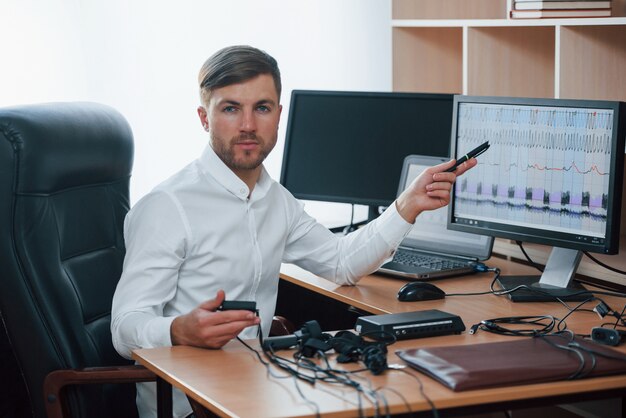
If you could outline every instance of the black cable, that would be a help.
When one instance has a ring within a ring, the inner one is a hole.
[[[542,291],[541,289],[526,285],[520,285],[508,290],[502,291],[498,291],[493,288],[494,283],[495,285],[495,279],[490,285],[491,293],[498,296],[501,295],[507,295],[514,292],[522,289],[526,290],[551,297],[555,300],[568,307],[564,301],[548,292]],[[626,298],[626,293],[608,291],[594,290],[582,290],[570,294],[567,296],[577,296],[586,294],[601,295],[611,296],[623,298]]]
[[[613,325],[613,329],[617,329],[615,328],[619,325],[622,326],[626,326],[626,323],[624,319],[624,314],[626,311],[626,305],[625,305],[621,312],[617,315],[616,316],[616,321]],[[621,321],[621,325],[620,323]]]
[[[585,255],[594,262],[604,268],[617,273],[620,274],[626,275],[626,271],[621,270],[614,267],[610,266],[599,260],[586,251],[582,251],[584,255]],[[525,250],[521,241],[516,241],[516,245],[517,244],[527,260],[531,265],[543,273],[543,268],[532,260]]]
[[[574,350],[580,350],[586,352],[590,355],[592,362],[591,366],[587,372],[583,371],[574,378],[583,378],[588,376],[596,368],[597,364],[596,354],[599,354],[595,350],[591,350],[581,345],[574,341],[568,343],[568,347]],[[584,360],[584,354],[579,351],[581,356],[582,356]]]
[[[480,321],[482,322],[476,324],[471,327],[470,333],[475,333],[478,329],[500,335],[528,337],[534,337],[540,335],[545,335],[549,334],[556,328],[558,323],[564,323],[563,321],[550,315],[544,315],[542,316],[521,316],[494,318]],[[499,324],[526,325],[543,325],[538,329],[514,329],[505,327]],[[541,321],[548,321],[546,324]]]
[[[349,222],[350,227],[353,227],[354,223],[354,216],[355,208],[355,204],[351,204],[351,211],[350,224]]]
[[[270,363],[264,360],[260,352],[252,347],[243,340],[238,336],[235,338],[241,343],[249,350],[253,352],[257,357],[258,359],[266,368],[269,376],[279,379],[291,377],[290,375],[284,376],[273,374],[270,365]]]
[[[235,338],[241,343],[249,350],[253,352],[257,357],[258,359],[263,365],[267,366],[270,364],[264,360],[260,354],[258,350],[255,349],[248,344],[242,339],[238,336]]]
[[[343,234],[346,235],[351,232],[355,230],[357,226],[354,223],[355,204],[351,204],[351,211],[350,222],[343,230]]]
[[[480,271],[491,271],[495,272],[494,276],[489,286],[490,290],[483,292],[457,293],[446,294],[445,296],[475,296],[492,294],[498,296],[506,295],[521,290],[525,290],[553,297],[552,294],[527,285],[520,285],[508,290],[496,290],[494,286],[500,276],[501,272],[499,268],[486,268]],[[578,292],[571,295],[573,296],[581,294],[593,293],[586,290],[582,290]],[[553,298],[565,305],[570,310],[569,306],[562,300],[556,297]],[[626,294],[620,294],[608,293],[612,295],[621,295],[626,298]]]
[[[321,369],[321,371],[329,375],[329,377],[320,379],[320,380],[331,383],[336,382],[353,388],[357,390],[359,397],[359,410],[362,411],[362,407],[360,403],[360,393],[371,396],[373,405],[374,405],[377,417],[380,413],[379,397],[385,407],[388,412],[388,406],[386,398],[382,394],[378,394],[375,390],[370,389],[369,392],[365,390],[361,384],[360,384],[348,376],[351,375],[355,375],[360,372],[368,370],[375,374],[370,365],[367,368],[350,371],[333,369],[330,365],[327,357],[324,352],[319,352],[319,356],[324,360],[327,366],[326,369]],[[362,361],[366,364],[368,364],[368,360],[366,359]],[[386,368],[386,355],[385,357],[384,363]],[[366,382],[371,383],[367,379]]]
[[[319,416],[319,407],[313,402],[306,398],[297,383],[298,380],[302,380],[314,386],[316,381],[321,381],[331,384],[340,384],[352,388],[356,391],[359,411],[359,416],[364,416],[363,411],[362,394],[374,405],[377,417],[380,413],[380,402],[387,406],[387,402],[383,394],[379,394],[372,390],[367,390],[359,383],[349,377],[353,372],[349,371],[337,370],[331,367],[327,357],[322,350],[317,350],[316,355],[326,364],[325,368],[316,364],[311,360],[305,357],[301,349],[294,353],[294,360],[287,359],[276,354],[270,345],[269,349],[263,349],[263,352],[268,359],[268,363],[261,360],[268,368],[270,363],[275,365],[291,376],[296,380],[295,384],[300,396],[308,403],[314,406]],[[263,348],[262,335],[261,331],[259,338],[259,342]],[[244,342],[238,338],[247,347],[255,351]],[[313,375],[303,373],[301,369]],[[386,366],[386,355],[385,357],[385,368]]]
[[[316,417],[321,417],[320,412],[319,405],[307,398],[303,393],[297,383],[298,378],[305,381],[314,385],[314,380],[310,380],[308,376],[302,374],[287,367],[279,361],[277,361],[276,356],[271,356],[263,349],[263,353],[268,357],[269,361],[264,361],[259,351],[249,345],[239,337],[236,337],[242,344],[256,355],[259,360],[266,368],[269,376],[277,378],[286,378],[290,376],[294,378],[295,387],[303,401],[313,407],[315,411]],[[270,365],[272,363],[284,371],[287,372],[288,376],[278,376],[272,373]],[[259,323],[258,335],[259,345],[263,348],[263,334]]]
[[[532,260],[525,250],[523,246],[522,241],[517,240],[516,243],[519,247],[523,254],[527,260],[531,265],[532,266],[541,272],[545,271],[544,270],[543,268]]]
[[[267,368],[268,376],[276,378],[287,378],[292,377],[295,379],[295,383],[296,389],[301,397],[305,402],[313,407],[315,411],[316,417],[321,417],[319,406],[314,402],[309,399],[303,394],[301,390],[297,384],[297,377],[290,373],[286,376],[282,376],[276,375],[271,371],[270,363],[265,361],[262,357],[258,350],[255,349],[249,345],[243,340],[239,337],[236,337],[244,346],[254,353],[262,364]]]
[[[626,271],[621,270],[608,265],[602,262],[594,257],[586,251],[583,251],[584,254],[593,261],[597,264],[611,271],[621,274],[626,275]]]
[[[388,402],[386,396],[381,392],[376,389],[372,389],[372,383],[370,380],[366,380],[368,387],[368,391],[371,396],[376,400],[376,413],[375,417],[379,416],[381,412],[381,408],[380,404],[382,403],[382,406],[384,410],[384,416],[387,418],[391,418],[391,414]]]
[[[370,400],[373,404],[375,408],[375,413],[374,417],[377,418],[381,415],[381,402],[385,410],[384,416],[387,418],[391,418],[390,413],[389,406],[386,398],[383,393],[378,392],[372,388],[372,382],[364,377],[361,376],[360,378],[364,379],[367,384],[367,391],[364,390],[363,393],[370,396],[373,400]],[[356,374],[357,378],[360,377]],[[353,373],[348,373],[351,375]],[[360,386],[363,387],[363,385]]]
[[[491,271],[495,273],[489,287],[491,291],[481,292],[464,293],[454,294],[446,294],[446,296],[472,296],[489,294],[493,294],[497,296],[509,294],[519,290],[526,290],[549,296],[552,296],[552,294],[530,286],[524,285],[520,285],[514,288],[507,290],[495,290],[494,286],[500,276],[501,272],[499,268],[490,268],[481,263],[476,266],[481,269],[476,271],[485,272]],[[626,293],[603,290],[582,290],[579,292],[573,293],[569,296],[575,296],[590,293],[594,295],[602,295],[626,298]],[[566,308],[570,309],[568,305],[562,300],[555,297],[555,300],[563,304]],[[532,263],[532,259],[528,261]]]
[[[291,368],[288,363],[293,363],[291,360],[278,356],[271,347],[269,350],[263,350],[270,363],[274,364],[281,369],[285,371],[292,376],[296,377],[314,386],[316,378],[302,373],[297,370]]]
[[[577,312],[591,312],[595,313],[596,312],[592,309],[582,309],[579,307],[586,303],[595,300],[602,300],[594,296],[591,297],[585,300],[572,309],[567,302],[562,300],[560,301],[565,308],[569,311],[572,312],[576,311]]]
[[[378,391],[387,390],[396,394],[402,401],[407,409],[409,416],[413,417],[413,412],[409,403],[407,399],[398,391],[390,387],[380,387],[375,389],[378,393]]]
[[[365,369],[354,371],[337,370],[332,368],[325,353],[321,351],[318,351],[318,356],[325,362],[327,366],[326,368],[322,368],[309,361],[318,371],[328,376],[328,377],[318,379],[327,383],[338,383],[355,389],[357,393],[358,399],[359,416],[364,416],[361,398],[361,394],[365,395],[369,395],[371,401],[375,409],[375,416],[380,416],[380,410],[379,399],[381,400],[388,411],[387,399],[382,395],[379,397],[375,390],[371,390],[367,391],[362,385],[351,378],[349,376],[357,372],[368,370]],[[369,379],[365,381],[369,383]]]
[[[492,271],[495,273],[492,281],[490,285],[490,291],[481,292],[459,293],[452,293],[450,294],[446,293],[445,297],[454,296],[474,296],[492,294],[496,294],[497,291],[493,290],[493,286],[499,277],[501,272],[499,268],[488,268],[484,271]]]
[[[580,348],[580,349],[598,356],[601,357],[614,360],[622,361],[626,361],[626,360],[623,356],[615,355],[611,355],[610,353],[597,351],[592,349],[588,347],[583,346],[577,342],[574,341],[570,344],[573,346]]]
[[[566,325],[562,328],[561,329],[561,324],[565,324],[565,319],[573,313],[578,311],[579,312],[584,310],[580,309],[579,308],[585,304],[596,299],[594,296],[591,297],[581,302],[576,306],[574,308],[570,308],[568,304],[563,301],[560,302],[570,311],[565,315],[565,316],[558,321],[557,326],[557,331],[563,331],[566,329]],[[588,311],[590,310],[585,310]]]
[[[614,360],[622,361],[626,361],[625,357],[618,355],[613,355],[609,352],[598,351],[590,347],[584,346],[575,340],[575,335],[572,331],[568,330],[553,334],[549,336],[538,336],[544,341],[548,343],[552,346],[569,352],[575,353],[579,360],[580,364],[576,372],[569,376],[568,379],[577,379],[586,377],[594,370],[597,364],[597,357],[601,357]],[[560,337],[565,334],[568,334],[570,337],[567,345],[556,344],[552,340],[553,337]],[[588,370],[585,371],[586,361],[583,353],[587,353],[591,359],[591,365]]]
[[[592,293],[593,297],[588,298],[573,308],[568,305],[565,301],[560,298],[554,296],[548,292],[545,292],[540,289],[525,285],[520,285],[514,288],[507,290],[499,291],[494,288],[496,282],[500,275],[501,271],[497,268],[489,268],[481,263],[478,266],[481,272],[492,271],[496,272],[489,286],[490,291],[482,292],[460,293],[454,293],[446,294],[445,297],[454,296],[474,296],[492,294],[498,296],[507,295],[522,289],[552,297],[563,305],[569,312],[561,319],[556,324],[557,332],[566,329],[565,319],[574,312],[579,311],[593,311],[588,309],[580,309],[584,304],[597,298],[595,294],[619,297],[626,297],[624,293],[604,291],[593,291],[583,290],[570,295],[572,296]],[[624,319],[624,312],[626,312],[626,304],[620,315],[615,312],[617,320],[614,326],[618,325],[620,321],[626,326]],[[475,324],[470,329],[471,334],[475,333],[479,328],[479,324]]]
[[[521,290],[525,290],[544,295],[549,296],[563,305],[569,310],[572,310],[566,302],[560,298],[552,295],[551,293],[543,291],[541,289],[526,285],[520,285],[508,290],[502,291],[496,291],[494,287],[497,277],[496,276],[490,285],[490,289],[493,294],[498,296],[505,295]],[[598,298],[594,295],[604,295],[626,298],[626,294],[620,292],[616,292],[593,290],[585,290],[587,289],[572,293],[568,296],[574,296],[592,294],[594,297],[586,299],[584,303]],[[582,305],[581,303],[576,309]]]
[[[439,418],[439,414],[437,409],[432,400],[425,393],[423,384],[421,380],[418,376],[407,371],[403,369],[391,369],[402,372],[410,376],[415,379],[418,383],[419,391],[422,396],[430,406],[432,412],[433,418]]]
[[[532,337],[540,335],[547,335],[553,332],[561,332],[567,330],[566,318],[573,313],[583,311],[579,308],[596,297],[591,297],[572,308],[564,302],[561,301],[569,311],[563,318],[557,318],[549,315],[545,316],[507,317],[484,320],[477,324],[473,325],[470,329],[471,335],[480,329],[485,331],[503,335],[518,336],[528,336]],[[524,325],[541,324],[544,328],[528,330],[519,330],[502,327],[499,323],[503,323]],[[543,323],[544,320],[548,320],[548,323]]]
[[[319,406],[319,405],[306,397],[302,391],[298,383],[299,378],[294,374],[293,376],[294,380],[294,385],[300,396],[307,404],[312,405],[315,410],[316,416],[317,417],[321,417]]]
[[[490,290],[483,292],[455,293],[447,294],[444,296],[475,296],[492,294],[498,296],[508,295],[519,290],[526,290],[552,297],[552,294],[530,286],[524,285],[520,285],[508,290],[496,290],[494,286],[500,276],[501,272],[499,268],[488,268],[482,264],[485,268],[479,271],[493,271],[495,274],[489,286]],[[571,308],[564,301],[557,297],[553,297],[558,301],[564,305],[567,309]],[[593,293],[583,289],[582,291],[572,294],[572,296],[582,294]],[[612,295],[619,295],[617,294],[609,293]],[[622,296],[626,298],[626,295]]]
[[[585,373],[584,374],[584,370],[586,362],[583,354],[579,350],[568,345],[561,345],[554,342],[549,338],[551,337],[558,336],[558,334],[554,334],[551,336],[547,336],[545,335],[539,336],[543,342],[544,341],[553,347],[559,349],[570,352],[575,354],[579,361],[579,365],[577,370],[569,376],[566,379],[571,380],[584,377]],[[595,358],[593,358],[594,364],[595,367]],[[572,337],[573,340],[573,334]]]

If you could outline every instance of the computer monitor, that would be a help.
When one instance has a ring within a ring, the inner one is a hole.
[[[590,296],[581,285],[572,282],[583,251],[610,254],[618,252],[625,141],[626,108],[624,103],[605,101],[454,96],[452,140],[454,155],[459,156],[488,140],[491,148],[477,158],[479,164],[458,179],[453,190],[448,222],[449,229],[553,246],[542,276],[505,276],[498,280],[504,290],[520,289],[509,294],[512,300],[527,301],[564,299],[569,300],[584,300]]]
[[[370,209],[370,219],[378,215],[378,207],[387,206],[394,201],[404,158],[411,154],[445,157],[450,156],[450,133],[452,118],[453,94],[441,94],[361,92],[293,90],[291,98],[281,176],[281,183],[298,199],[368,205]]]

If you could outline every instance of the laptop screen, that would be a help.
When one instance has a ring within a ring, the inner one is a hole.
[[[413,247],[423,250],[475,258],[482,260],[487,259],[491,253],[493,238],[481,235],[449,230],[447,228],[448,206],[436,210],[423,212],[417,218],[411,230],[402,243],[403,246]],[[428,167],[448,161],[439,157],[409,155],[404,161],[399,188],[398,195],[423,171]]]

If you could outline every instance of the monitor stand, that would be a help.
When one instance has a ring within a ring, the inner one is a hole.
[[[517,290],[508,294],[509,298],[515,302],[534,302],[555,301],[559,299],[563,301],[585,301],[593,296],[581,285],[573,280],[582,256],[582,251],[554,247],[546,264],[543,274],[539,276],[503,276],[498,278],[497,282],[504,291],[508,291],[523,285],[529,287]]]

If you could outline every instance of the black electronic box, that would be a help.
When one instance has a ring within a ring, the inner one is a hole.
[[[451,334],[458,334],[466,329],[464,324],[459,316],[441,311],[437,310],[427,310],[393,314],[366,316],[358,317],[355,328],[358,333],[362,335],[374,335],[380,333],[389,334],[393,334],[398,340],[436,336]]]

